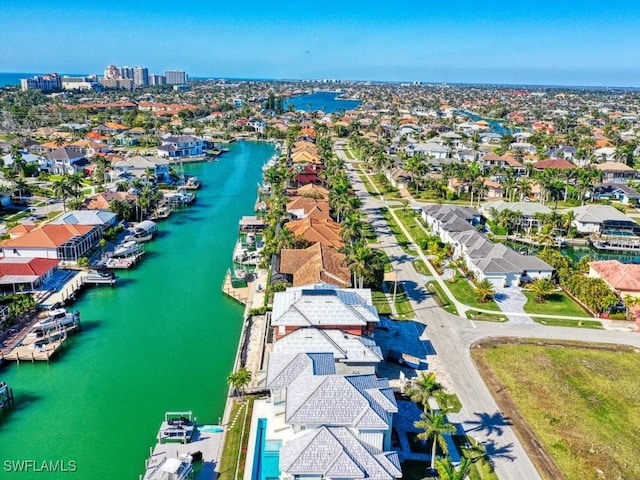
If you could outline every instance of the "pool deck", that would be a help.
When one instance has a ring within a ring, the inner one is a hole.
[[[156,466],[166,458],[176,458],[180,455],[185,454],[191,454],[198,451],[202,452],[203,460],[203,467],[195,480],[214,480],[220,474],[214,470],[218,465],[222,452],[221,448],[222,444],[223,432],[202,432],[197,430],[194,435],[192,442],[186,444],[176,443],[160,443],[156,444],[150,457],[146,463],[147,472]]]

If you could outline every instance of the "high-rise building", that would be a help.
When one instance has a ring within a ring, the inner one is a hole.
[[[57,73],[52,73],[47,75],[36,76],[29,78],[21,79],[21,88],[23,91],[30,90],[39,90],[44,91],[59,90],[62,88],[61,79]]]
[[[162,86],[167,84],[166,79],[166,77],[162,75],[153,74],[149,74],[149,85],[154,86]]]
[[[147,67],[134,67],[133,70],[133,74],[134,86],[142,87],[149,85],[149,75]]]
[[[122,66],[124,67],[119,67],[119,70],[120,78],[125,79],[134,79],[134,70],[132,67],[126,66]]]
[[[131,90],[133,87],[133,80],[126,78],[110,78],[102,77],[98,79],[102,86],[106,88],[120,89],[124,89]]]
[[[183,71],[176,70],[174,71],[165,71],[166,83],[167,85],[186,84],[188,81],[188,75]]]
[[[119,68],[115,65],[109,65],[104,71],[104,78],[107,79],[119,79],[120,77],[120,73]]]
[[[82,77],[62,77],[61,82],[62,89],[67,90],[102,90],[102,85],[98,82],[98,78],[93,75],[92,76]]]

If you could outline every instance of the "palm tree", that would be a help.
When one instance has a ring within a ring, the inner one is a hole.
[[[24,177],[26,166],[26,161],[24,160],[20,145],[16,143],[11,147],[10,156],[13,161],[12,168],[12,172],[16,174],[17,176]]]
[[[464,480],[469,472],[472,462],[470,458],[466,457],[462,457],[458,468],[454,466],[449,456],[443,458],[439,458],[436,460],[435,467],[438,472],[439,478],[441,480]]]
[[[423,430],[416,435],[420,440],[427,441],[432,440],[431,469],[434,470],[436,455],[436,446],[439,445],[443,452],[447,453],[448,450],[445,438],[446,435],[450,435],[456,432],[456,427],[447,421],[446,413],[442,411],[422,412],[419,421],[414,422],[414,427]]]
[[[240,401],[244,401],[244,396],[245,388],[251,383],[252,375],[250,371],[244,366],[235,372],[230,373],[227,377],[227,383],[235,390],[236,394],[240,394]]]
[[[486,303],[495,296],[495,288],[493,284],[490,280],[486,278],[476,283],[475,288],[476,293],[480,296],[479,301],[481,303]]]
[[[28,190],[28,185],[26,182],[23,178],[16,178],[14,181],[14,188],[18,193],[18,197],[20,202],[22,202],[22,193],[26,190]]]
[[[364,223],[362,220],[358,211],[353,211],[343,221],[341,225],[340,232],[343,240],[351,245],[352,245],[362,239],[364,234]]]
[[[63,203],[63,208],[66,213],[66,202],[67,198],[71,195],[71,190],[67,181],[67,177],[63,177],[53,182],[52,187],[53,194],[57,197],[62,199]]]
[[[553,294],[555,287],[551,281],[544,278],[540,278],[534,282],[529,286],[529,290],[536,294],[535,302],[539,303],[544,303],[547,297]]]
[[[375,267],[374,262],[376,255],[374,250],[366,245],[356,244],[347,250],[347,254],[346,263],[353,275],[353,283],[354,287],[363,288],[366,275],[374,270]]]
[[[421,372],[419,377],[412,379],[410,387],[405,392],[406,395],[410,397],[413,402],[420,403],[423,407],[423,411],[426,412],[429,410],[428,402],[432,395],[432,393],[440,388],[440,386],[436,380],[436,375],[432,372]]]
[[[69,188],[72,195],[76,198],[80,197],[81,193],[81,190],[83,186],[83,175],[79,173],[75,173],[67,177],[67,184]]]

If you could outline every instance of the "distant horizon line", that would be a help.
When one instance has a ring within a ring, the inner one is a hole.
[[[221,80],[275,82],[326,83],[326,84],[349,83],[403,84],[417,85],[422,86],[458,86],[481,87],[517,87],[543,89],[616,90],[640,90],[640,86],[593,85],[553,84],[480,82],[431,81],[419,80],[364,80],[338,79],[284,78],[267,78],[235,77],[213,76],[193,76],[189,75],[189,81],[195,80],[199,81],[206,80]],[[79,76],[100,75],[93,73],[21,72],[0,72],[0,75],[20,75],[31,76],[44,75],[56,73],[62,76]]]

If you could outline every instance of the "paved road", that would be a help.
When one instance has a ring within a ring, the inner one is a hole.
[[[369,195],[342,149],[342,142],[338,141],[336,145],[336,154],[347,162],[347,173],[363,204],[363,211],[378,234],[380,246],[385,249],[413,304],[417,321],[426,325],[423,335],[425,340],[430,341],[436,353],[435,361],[440,374],[445,376],[443,383],[450,385],[458,396],[463,406],[460,417],[466,431],[482,442],[495,467],[496,472],[501,480],[533,480],[541,478],[512,429],[504,418],[470,357],[470,348],[476,342],[484,338],[510,336],[612,343],[640,346],[640,335],[628,332],[549,327],[534,323],[529,324],[480,322],[474,322],[449,314],[438,307],[423,285],[423,278],[413,269],[412,258],[402,251],[379,212],[379,208],[388,204]]]

